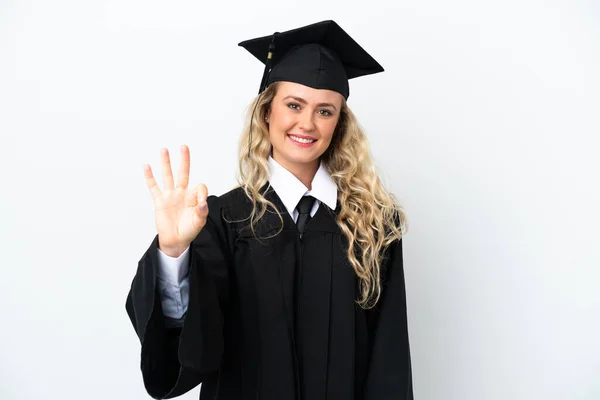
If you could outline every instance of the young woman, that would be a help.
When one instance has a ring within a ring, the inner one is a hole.
[[[372,163],[366,137],[347,105],[348,79],[384,70],[332,20],[316,24],[240,43],[266,64],[259,95],[251,106],[248,122],[240,141],[239,186],[221,196],[208,195],[204,184],[188,190],[190,158],[187,146],[181,149],[182,162],[175,186],[167,150],[161,152],[164,189],[159,190],[149,166],[145,166],[145,177],[154,200],[157,235],[140,261],[125,306],[142,345],[141,366],[146,391],[154,398],[173,398],[202,383],[200,399],[308,400],[343,399],[413,399],[401,238],[406,226],[404,214],[393,195],[384,190]]]

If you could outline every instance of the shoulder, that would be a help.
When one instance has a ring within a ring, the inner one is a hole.
[[[245,220],[251,212],[253,206],[251,201],[245,193],[242,187],[238,186],[231,190],[220,195],[209,195],[207,201],[209,209],[209,215],[213,220],[230,221],[236,221]]]
[[[223,209],[236,210],[234,209],[244,208],[248,206],[252,206],[250,199],[246,195],[243,189],[239,185],[229,191],[218,196],[216,195],[209,195],[207,200],[209,207],[211,206]]]
[[[207,199],[208,209],[208,216],[206,224],[197,237],[195,241],[200,241],[209,237],[213,240],[218,239],[219,242],[225,243],[232,240],[235,236],[238,229],[239,217],[246,208],[245,201],[246,195],[241,187],[237,187],[229,191],[220,195],[210,194]],[[209,236],[202,233],[206,232]]]

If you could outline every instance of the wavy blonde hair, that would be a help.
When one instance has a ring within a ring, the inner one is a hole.
[[[365,133],[343,99],[339,119],[330,145],[321,158],[337,187],[340,210],[336,221],[347,239],[349,244],[347,252],[348,259],[360,281],[360,297],[356,300],[362,308],[372,308],[379,300],[382,285],[380,271],[386,247],[396,240],[400,239],[407,230],[407,223],[405,213],[393,194],[386,191],[381,182],[371,157],[368,143]],[[260,190],[268,181],[269,173],[268,160],[271,150],[268,127],[265,118],[279,86],[276,81],[254,99],[249,108],[246,123],[239,142],[239,169],[237,175],[238,184],[252,202],[253,208],[250,218],[250,227],[255,234],[254,227],[270,207],[279,216],[283,229],[283,218],[273,203],[264,197]]]

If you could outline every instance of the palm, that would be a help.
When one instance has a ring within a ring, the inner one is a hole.
[[[188,190],[189,170],[190,163],[189,150],[186,145],[181,147],[182,154],[178,180],[176,188],[174,185],[168,150],[163,149],[161,155],[164,189],[160,190],[155,182],[150,166],[145,166],[145,176],[147,185],[151,192],[154,204],[156,228],[159,236],[159,248],[169,251],[175,255],[187,247],[200,231],[206,222],[207,209],[202,210],[199,200],[207,197],[206,185],[199,184],[194,191]]]

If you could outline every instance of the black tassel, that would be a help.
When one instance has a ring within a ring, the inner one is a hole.
[[[280,32],[275,32],[273,35],[271,43],[270,43],[264,70],[258,94],[260,94],[266,89],[267,83],[271,70],[272,63],[272,59],[275,48],[275,37]],[[259,100],[258,99],[255,106],[251,117],[251,121],[249,137],[249,141],[248,158],[250,158],[250,150],[252,138],[252,132],[254,116]]]
[[[275,32],[273,35],[271,43],[270,42],[267,58],[265,63],[265,67],[259,90],[259,94],[263,92],[267,85],[268,78],[271,71],[272,59],[275,48],[275,44],[274,44],[276,36],[279,32]]]

